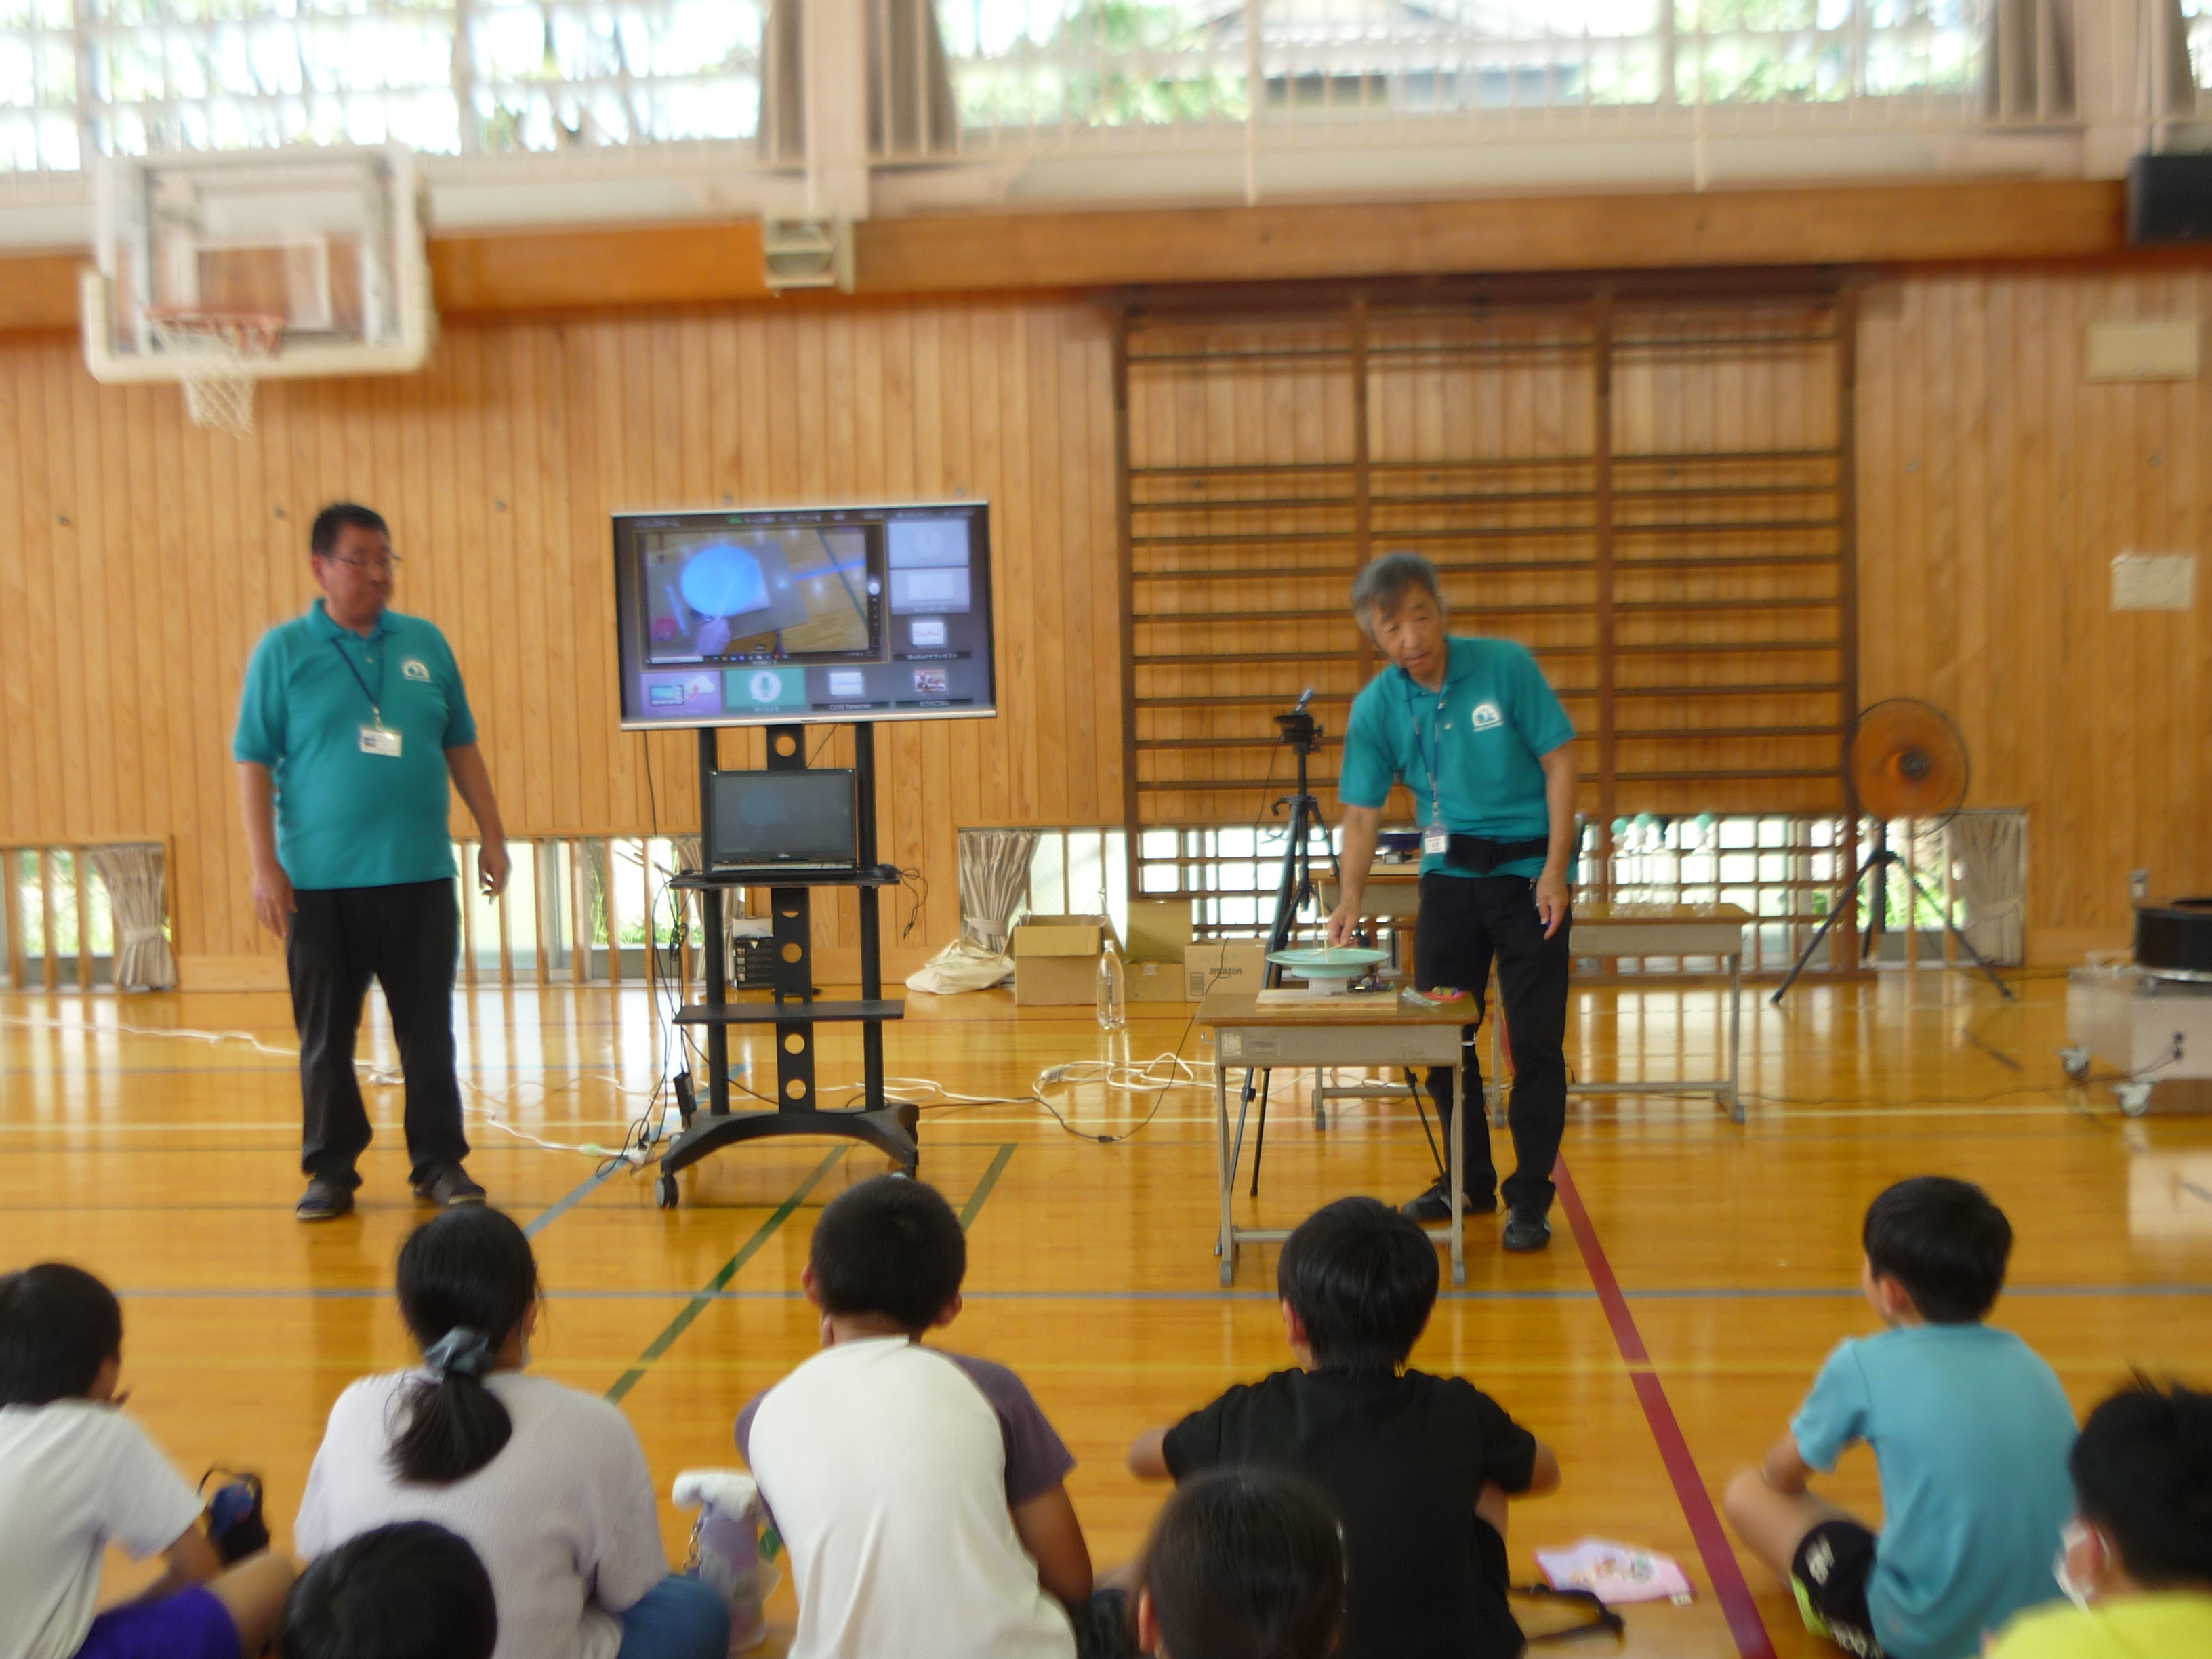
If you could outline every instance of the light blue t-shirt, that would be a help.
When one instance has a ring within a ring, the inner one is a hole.
[[[455,867],[448,821],[450,799],[447,750],[474,743],[477,734],[455,659],[441,630],[427,621],[386,610],[367,639],[333,622],[319,599],[304,616],[270,629],[257,648],[247,670],[234,746],[234,759],[269,766],[275,780],[277,857],[295,888],[307,890],[373,887],[453,878]],[[361,733],[379,722],[400,736],[398,757],[366,752]]]
[[[1974,1659],[1984,1636],[2021,1610],[2059,1597],[2051,1567],[2075,1503],[2066,1462],[2077,1431],[2072,1408],[2052,1369],[2015,1334],[1976,1323],[1911,1326],[1843,1341],[1830,1357],[1791,1426],[1801,1456],[1818,1470],[1831,1471],[1844,1449],[1863,1440],[1877,1458],[1884,1513],[1868,1596],[1874,1632],[1891,1659]]]
[[[1395,781],[1402,779],[1416,797],[1417,822],[1426,827],[1439,803],[1443,821],[1450,832],[1501,842],[1541,839],[1548,834],[1549,818],[1541,758],[1575,738],[1571,722],[1528,649],[1512,641],[1456,636],[1449,640],[1446,678],[1441,691],[1427,690],[1395,665],[1384,669],[1355,699],[1347,726],[1337,793],[1344,805],[1379,809]],[[1501,864],[1494,873],[1535,878],[1545,864],[1541,855]],[[1424,857],[1420,872],[1472,876],[1473,872],[1449,866],[1440,854]]]

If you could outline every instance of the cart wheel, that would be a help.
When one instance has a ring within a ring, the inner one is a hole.
[[[2063,1073],[2070,1082],[2080,1083],[2085,1080],[2088,1075],[2091,1063],[2091,1055],[2086,1047],[2070,1046],[2059,1050]]]
[[[2143,1082],[2130,1082],[2118,1086],[2116,1092],[2121,1112],[2127,1117],[2139,1117],[2145,1115],[2149,1106],[2153,1085]]]
[[[1717,1092],[1715,1097],[1717,1106],[1728,1113],[1734,1123],[1741,1124],[1746,1121],[1746,1111],[1740,1094],[1735,1089],[1724,1089]]]
[[[679,1198],[679,1191],[675,1175],[664,1173],[656,1182],[656,1195],[657,1207],[665,1210],[677,1208]]]

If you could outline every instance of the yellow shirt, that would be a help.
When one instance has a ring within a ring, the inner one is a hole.
[[[2063,1604],[2022,1613],[2006,1628],[1988,1655],[1988,1659],[2184,1659],[2185,1656],[2212,1656],[2212,1592],[2154,1592],[2112,1599],[2084,1612]]]

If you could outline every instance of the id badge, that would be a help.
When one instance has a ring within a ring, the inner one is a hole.
[[[360,747],[363,753],[388,757],[400,757],[402,751],[402,734],[397,731],[385,728],[380,725],[362,727],[360,732]]]
[[[1449,854],[1449,833],[1445,824],[1432,822],[1424,831],[1422,845],[1425,856],[1445,857]]]

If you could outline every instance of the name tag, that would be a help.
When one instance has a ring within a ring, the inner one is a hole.
[[[1424,830],[1422,845],[1425,856],[1443,856],[1449,853],[1449,832],[1446,826],[1440,823],[1431,823]]]
[[[402,736],[398,732],[376,726],[361,727],[360,735],[360,747],[363,753],[389,757],[400,757],[402,751]]]

